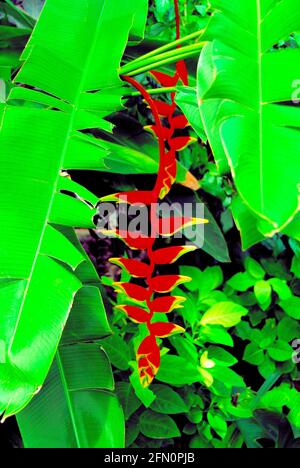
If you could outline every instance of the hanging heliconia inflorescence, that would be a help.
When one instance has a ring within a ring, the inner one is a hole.
[[[178,275],[163,275],[155,276],[156,267],[161,265],[174,264],[183,254],[196,250],[197,246],[178,246],[154,249],[155,240],[160,236],[171,237],[177,232],[189,226],[199,223],[205,223],[205,219],[197,219],[190,217],[174,217],[167,220],[159,218],[157,207],[160,201],[166,197],[175,181],[177,171],[176,152],[182,150],[191,142],[192,138],[188,136],[174,136],[176,131],[189,125],[184,115],[178,115],[178,109],[175,100],[176,93],[171,90],[171,104],[153,98],[140,83],[130,76],[122,76],[123,80],[133,86],[142,96],[147,103],[153,115],[154,124],[148,128],[155,134],[158,140],[160,161],[157,179],[153,191],[137,191],[118,193],[104,199],[116,202],[149,207],[151,224],[150,234],[137,236],[132,232],[117,230],[113,233],[125,242],[129,248],[136,250],[145,250],[150,263],[124,258],[112,258],[111,262],[118,265],[125,270],[134,278],[138,278],[144,281],[145,287],[130,282],[126,283],[120,282],[114,284],[116,292],[125,294],[134,301],[140,302],[140,306],[134,305],[118,305],[117,308],[123,310],[132,321],[141,324],[146,324],[149,333],[139,346],[137,352],[138,369],[141,383],[145,388],[150,384],[159,370],[160,362],[160,349],[156,339],[167,337],[175,333],[184,331],[183,327],[167,322],[158,322],[152,323],[154,313],[169,313],[181,307],[185,298],[177,296],[171,296],[170,293],[179,285],[191,280],[189,277]],[[182,60],[176,64],[176,70],[173,76],[157,71],[151,71],[152,75],[162,87],[169,87],[173,88],[180,82],[184,85],[188,85],[188,75],[186,63]],[[176,15],[176,37],[180,39],[180,24],[178,0],[174,0]],[[162,119],[169,124],[163,126]]]

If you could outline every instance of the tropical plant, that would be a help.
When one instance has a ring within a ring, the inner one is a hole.
[[[0,426],[0,447],[5,433],[13,428],[15,414],[24,447],[85,447],[222,448],[299,447],[300,432],[299,363],[300,237],[298,205],[299,166],[297,158],[299,125],[296,91],[299,48],[299,13],[292,0],[211,0],[137,0],[125,3],[120,0],[17,0],[0,1],[0,65],[1,225],[2,229],[0,291],[2,310],[0,329],[0,413],[5,424]],[[108,238],[98,237],[101,201],[150,208],[148,233],[140,235],[139,229],[111,230]],[[204,202],[202,220],[182,216],[180,209],[187,201],[193,208]],[[179,206],[178,211],[165,219],[156,213],[159,201]],[[185,226],[205,222],[202,234],[194,243]],[[180,229],[185,237],[171,245],[171,236]]]
[[[75,9],[74,1],[48,0],[21,58],[24,62],[15,79],[7,101],[1,108],[1,185],[3,189],[2,206],[3,220],[2,227],[1,300],[3,307],[1,327],[0,411],[6,417],[20,412],[40,389],[56,356],[46,391],[52,391],[49,385],[62,394],[61,411],[67,412],[73,427],[74,437],[56,443],[84,446],[102,443],[100,439],[121,445],[120,437],[93,435],[93,427],[84,424],[78,405],[74,416],[72,399],[81,399],[83,390],[99,413],[100,433],[109,421],[123,418],[112,393],[113,385],[106,356],[92,345],[69,347],[65,344],[102,337],[109,333],[101,300],[98,277],[91,263],[74,236],[74,227],[93,228],[97,197],[70,179],[64,171],[68,169],[99,169],[117,150],[117,146],[83,133],[84,129],[98,127],[110,132],[113,126],[102,118],[121,107],[122,83],[118,75],[118,69],[130,32],[130,42],[141,38],[146,17],[146,2],[142,0],[126,7],[118,1],[111,5],[106,1],[77,2]],[[79,358],[82,363],[91,352],[99,355],[98,374],[82,366],[74,368]],[[58,352],[57,348],[76,294],[80,303],[73,309],[70,329]],[[47,416],[43,397],[42,404],[37,400],[29,411],[37,414],[37,421],[41,422],[39,414]],[[95,329],[81,329],[82,313],[91,315]],[[100,415],[109,411],[113,417],[107,420]],[[21,417],[21,427],[26,428],[26,415]],[[36,440],[29,435],[24,439],[34,444]],[[118,38],[111,43],[114,27]],[[68,359],[69,350],[75,351],[72,359]],[[109,56],[102,53],[108,46],[110,50]],[[21,236],[17,228],[17,222],[21,227]],[[92,439],[86,434],[89,429]]]
[[[298,199],[299,171],[298,155],[299,141],[299,110],[292,101],[299,74],[299,47],[289,47],[288,40],[300,27],[296,4],[290,1],[257,2],[251,0],[243,2],[235,1],[230,3],[220,0],[211,2],[212,15],[208,25],[203,31],[201,39],[205,44],[200,56],[197,79],[197,97],[193,102],[193,109],[197,108],[198,103],[203,125],[211,147],[220,175],[231,171],[237,192],[232,207],[233,215],[242,235],[244,247],[248,248],[252,245],[278,232],[284,232],[298,239]],[[283,185],[288,188],[282,194]]]

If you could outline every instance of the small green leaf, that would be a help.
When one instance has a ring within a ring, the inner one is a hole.
[[[179,395],[173,389],[166,385],[158,384],[154,384],[150,387],[156,396],[156,398],[151,405],[151,409],[156,412],[166,414],[174,414],[187,413],[188,409],[185,403]]]
[[[284,317],[278,324],[277,329],[279,339],[288,342],[292,341],[294,339],[298,338],[300,335],[300,326],[298,322],[288,317]]]
[[[132,386],[132,385],[127,382],[118,382],[116,385],[116,392],[121,403],[123,408],[126,420],[128,420],[137,409],[141,406],[141,402],[140,401],[137,397]]]
[[[146,410],[142,414],[140,418],[140,430],[144,436],[155,439],[167,439],[175,437],[180,437],[180,432],[176,424],[172,418],[166,415],[162,415],[150,410]]]
[[[244,292],[255,285],[256,281],[255,278],[248,273],[246,272],[240,272],[242,273],[238,273],[232,277],[232,278],[227,281],[227,285],[228,285],[235,290],[240,292]]]
[[[214,347],[210,346],[208,350],[208,357],[218,365],[228,367],[230,367],[234,365],[238,362],[238,360],[228,352],[225,350],[219,347]]]
[[[276,361],[283,362],[291,359],[292,357],[293,351],[291,347],[285,342],[279,339],[276,343],[269,348],[268,349],[269,356]]]
[[[248,313],[247,309],[233,302],[223,302],[216,304],[207,311],[203,316],[201,320],[201,325],[221,325],[227,328],[237,325],[240,321],[242,317]]]
[[[200,335],[202,339],[206,342],[232,347],[234,346],[233,340],[231,336],[223,327],[215,325],[211,325],[213,326],[209,326],[201,327],[200,331]]]
[[[260,280],[264,278],[265,276],[265,272],[261,265],[255,260],[250,257],[247,257],[245,263],[245,267],[248,273],[252,276],[257,280]]]
[[[254,292],[259,304],[262,305],[269,303],[271,297],[272,291],[272,289],[270,285],[267,281],[261,280],[255,284],[254,288]]]
[[[287,284],[286,280],[282,280],[278,278],[271,278],[271,279],[267,281],[269,282],[273,289],[282,301],[289,299],[292,295],[291,291],[288,285]]]
[[[264,351],[257,346],[256,344],[251,343],[246,346],[243,358],[243,360],[257,366],[262,364],[264,360]]]
[[[192,365],[189,361],[180,357],[173,355],[167,355],[163,356],[162,355],[160,368],[157,375],[157,380],[168,384],[175,385],[189,385],[193,383],[198,382],[200,378],[199,372],[196,366]]]
[[[227,431],[227,424],[224,418],[220,413],[213,410],[210,410],[207,415],[208,421],[213,430],[214,430],[223,440],[226,435]]]
[[[128,345],[127,346],[126,342],[119,336],[115,334],[101,341],[101,345],[105,350],[108,355],[110,360],[115,367],[121,370],[125,370],[129,369],[129,363],[130,357]]]
[[[296,296],[293,296],[288,299],[279,302],[280,307],[291,317],[299,321],[300,317],[300,297]]]
[[[223,383],[227,388],[237,387],[240,388],[245,387],[245,384],[242,377],[240,376],[235,372],[231,369],[225,367],[217,366],[210,370],[210,372],[214,379],[216,379]]]

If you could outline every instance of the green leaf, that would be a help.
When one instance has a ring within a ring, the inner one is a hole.
[[[129,368],[130,355],[128,346],[125,341],[125,340],[115,334],[101,341],[101,345],[105,350],[109,356],[110,360],[115,367],[121,370],[128,370]]]
[[[290,345],[285,342],[281,340],[278,340],[275,344],[268,348],[268,352],[270,357],[276,361],[283,362],[293,359],[292,358],[293,351]]]
[[[264,361],[259,365],[258,369],[261,375],[266,379],[276,372],[276,365],[273,360],[270,359],[268,355],[265,355]]]
[[[256,283],[254,287],[254,292],[257,299],[260,305],[262,306],[266,304],[270,305],[272,290],[271,286],[268,281],[261,280],[257,282]]]
[[[157,375],[157,380],[172,385],[190,385],[195,382],[199,382],[200,376],[199,371],[196,366],[192,365],[186,360],[180,357],[173,355],[164,355],[161,359],[161,363],[160,368]]]
[[[223,274],[222,269],[218,266],[212,267],[208,267],[203,271],[194,267],[182,266],[180,269],[180,274],[183,275],[190,276],[193,280],[187,284],[187,288],[191,291],[199,290],[199,296],[200,300],[204,298],[209,295],[212,291],[222,285],[223,279]]]
[[[215,325],[217,326],[211,325],[213,326],[209,326],[201,327],[201,334],[200,332],[201,338],[205,341],[203,342],[208,342],[217,344],[221,344],[227,346],[233,347],[234,345],[233,340],[231,336],[224,328],[220,326]]]
[[[232,213],[235,223],[237,227],[240,232],[243,250],[246,251],[254,245],[260,242],[264,239],[264,235],[259,231],[257,226],[259,219],[248,207],[241,197],[238,194],[233,200],[231,206]]]
[[[262,364],[263,363],[265,358],[264,351],[257,346],[257,345],[253,343],[249,343],[246,347],[244,353],[243,359],[251,364],[258,366]]]
[[[183,233],[188,240],[190,240],[207,253],[220,262],[226,263],[231,261],[230,258],[227,244],[223,234],[219,226],[214,217],[209,210],[206,204],[204,204],[204,218],[208,220],[208,223],[197,228],[196,237],[194,230],[187,229],[183,230]],[[184,203],[191,203],[192,206],[195,206],[195,215],[198,215],[196,210],[197,204],[203,203],[195,192],[192,196],[185,196]],[[172,198],[172,202],[182,204],[182,199]]]
[[[206,312],[204,314],[201,320],[201,325],[221,325],[227,328],[237,325],[241,320],[243,316],[247,315],[248,311],[243,307],[233,302],[222,302],[216,304],[212,307]]]
[[[293,84],[299,75],[300,48],[272,48],[300,28],[300,19],[297,14],[297,6],[292,0],[261,2],[222,2],[214,0],[210,3],[216,10],[206,32],[207,44],[201,52],[198,69],[198,97],[200,110],[205,130],[217,161],[227,162],[231,169],[238,192],[247,205],[255,215],[260,217],[259,230],[265,235],[270,235],[284,228],[286,223],[294,217],[298,210],[299,161],[297,156],[300,143],[300,109],[291,105]],[[282,180],[285,180],[284,204],[282,200]],[[289,155],[285,164],[281,164],[285,154]],[[273,76],[277,76],[276,84]]]
[[[151,405],[151,409],[156,412],[166,414],[174,414],[187,413],[188,409],[185,403],[179,395],[179,394],[174,391],[170,386],[164,385],[155,384],[151,386],[152,391],[156,394],[156,398]]]
[[[208,421],[211,427],[223,440],[226,435],[227,431],[227,425],[226,421],[222,415],[216,411],[210,410],[207,415]]]
[[[116,385],[116,392],[119,399],[122,405],[126,421],[130,418],[141,405],[141,403],[137,397],[131,384],[127,382],[118,382]]]
[[[292,295],[291,291],[288,285],[286,280],[282,280],[278,278],[271,278],[271,279],[267,281],[269,282],[275,292],[276,292],[279,297],[279,299],[284,301],[290,298]]]
[[[277,329],[279,339],[284,341],[289,342],[299,337],[300,335],[300,325],[297,321],[292,319],[288,317],[284,317],[278,324]]]
[[[238,360],[228,352],[225,350],[219,347],[212,347],[212,346],[208,348],[208,358],[215,362],[218,365],[226,367],[230,367],[234,365],[238,362]]]
[[[22,88],[23,98],[18,102],[13,101],[14,91],[1,109],[2,121],[0,137],[1,155],[1,238],[0,242],[1,258],[0,292],[2,307],[0,338],[5,344],[5,362],[0,367],[0,413],[5,412],[6,417],[23,409],[43,383],[49,370],[76,294],[86,282],[99,282],[97,275],[88,269],[93,268],[89,260],[58,226],[93,228],[95,208],[86,203],[92,195],[85,191],[84,200],[71,194],[61,192],[64,181],[61,172],[73,168],[91,170],[101,166],[103,158],[114,150],[94,137],[85,136],[79,130],[100,127],[107,130],[107,123],[103,119],[121,105],[120,92],[122,83],[117,73],[136,13],[144,2],[124,3],[120,0],[109,1],[105,0],[74,1],[48,0],[21,58],[25,62],[15,78],[16,88]],[[44,101],[51,98],[55,104],[45,108]],[[32,106],[32,93],[35,97],[40,106]],[[86,281],[79,274],[85,268]],[[22,226],[21,237],[17,226]],[[109,50],[110,54],[103,54],[103,50]]]
[[[199,137],[205,143],[207,140],[206,134],[202,123],[197,101],[197,90],[190,87],[184,86],[179,88],[176,94],[176,100],[175,98],[177,104],[185,115],[189,122],[191,126],[195,131]]]
[[[241,272],[236,274],[231,278],[227,281],[227,284],[236,291],[243,292],[247,291],[250,288],[254,286],[256,282],[252,275],[251,277],[248,272]]]
[[[300,297],[296,296],[293,296],[288,299],[280,301],[279,304],[282,309],[291,317],[299,321],[300,317]]]
[[[247,257],[245,263],[245,267],[247,272],[257,280],[262,280],[265,276],[265,272],[261,265],[255,260],[250,257]]]
[[[140,417],[140,429],[141,433],[147,437],[155,439],[167,439],[175,437],[180,437],[180,432],[176,424],[172,418],[166,415],[159,414],[154,412],[150,410],[146,410]]]
[[[21,431],[24,444],[26,448],[87,448],[124,447],[124,427],[122,410],[116,396],[111,393],[114,387],[112,374],[107,357],[97,344],[78,344],[74,346],[63,346],[58,351],[48,377],[42,390],[18,416],[18,423]]]
[[[240,388],[245,387],[245,384],[242,377],[240,376],[235,372],[231,369],[226,367],[221,366],[217,366],[209,370],[214,379],[218,380],[219,381],[226,387],[231,389],[232,387],[236,387]]]

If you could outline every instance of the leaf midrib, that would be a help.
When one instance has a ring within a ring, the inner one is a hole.
[[[70,396],[68,385],[63,366],[59,350],[57,350],[55,359],[56,359],[58,369],[66,400],[66,401],[70,416],[76,442],[78,448],[82,448],[81,447],[80,437],[77,429],[76,420],[72,403]]]
[[[264,210],[264,194],[263,189],[264,185],[263,180],[263,140],[263,129],[262,108],[263,104],[262,87],[262,55],[263,57],[262,48],[261,26],[262,24],[261,11],[260,0],[256,0],[257,12],[257,30],[258,52],[258,103],[259,125],[259,155],[260,177],[260,189],[261,207],[262,213]]]

